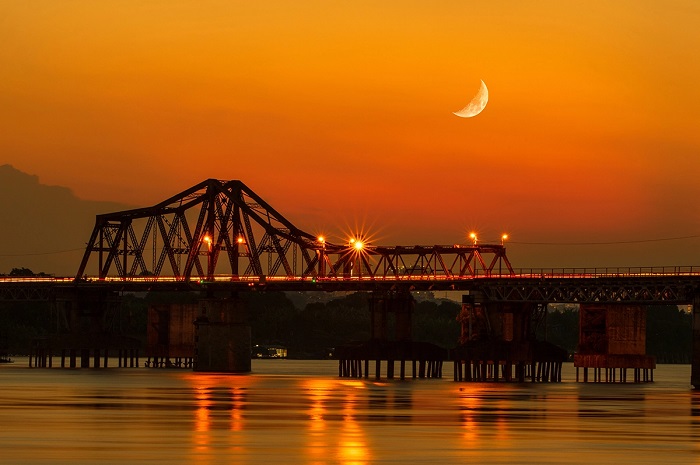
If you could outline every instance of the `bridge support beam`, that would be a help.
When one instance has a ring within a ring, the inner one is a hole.
[[[527,377],[532,382],[561,382],[561,368],[568,355],[564,350],[545,341],[534,340],[533,316],[539,308],[527,303],[503,303],[483,301],[483,295],[463,295],[463,305],[458,319],[462,326],[459,346],[452,350],[452,358],[454,362],[454,380],[472,382],[525,382]]]
[[[119,366],[130,367],[138,367],[139,341],[122,333],[118,323],[122,297],[108,287],[95,284],[87,284],[82,286],[57,288],[54,293],[52,303],[52,318],[56,320],[55,334],[33,341],[33,346],[29,361],[30,366],[51,368],[53,364],[52,358],[60,353],[60,366],[74,368],[92,368],[108,367],[107,353],[120,354]],[[103,354],[105,354],[104,362],[100,363]]]
[[[576,367],[577,381],[581,380],[578,369],[583,369],[583,382],[589,382],[588,368],[593,369],[593,382],[627,382],[627,369],[634,369],[634,382],[653,382],[653,371],[656,367],[655,357],[646,355],[646,309],[644,305],[625,303],[586,303],[580,305],[579,318],[579,341],[577,353],[574,357],[574,366]],[[605,372],[605,380],[601,374]],[[615,376],[619,370],[619,377]]]
[[[371,339],[382,341],[412,341],[412,316],[415,304],[413,297],[409,291],[400,291],[380,292],[376,291],[370,294],[369,303],[371,326]],[[390,314],[394,317],[393,326],[390,322]]]
[[[695,390],[700,390],[700,290],[693,297],[693,316],[692,320],[693,330],[692,353],[691,384]]]
[[[194,372],[213,372],[246,373],[251,371],[251,329],[248,321],[247,310],[243,301],[235,292],[229,298],[205,298],[200,300],[199,307],[199,315],[195,322],[195,339]]]
[[[368,302],[370,314],[371,329],[371,339],[364,343],[337,347],[335,353],[339,361],[339,377],[369,378],[371,374],[370,362],[374,361],[374,378],[379,380],[384,372],[387,379],[394,379],[397,374],[396,366],[398,363],[398,376],[403,380],[408,376],[405,362],[411,362],[411,377],[416,378],[441,378],[443,361],[447,359],[447,351],[433,344],[412,341],[412,314],[416,303],[409,290],[395,290],[393,291],[376,291],[371,294]],[[382,361],[386,361],[386,367],[384,370]]]

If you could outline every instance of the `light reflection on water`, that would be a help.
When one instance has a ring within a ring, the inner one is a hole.
[[[350,380],[338,378],[335,361],[254,360],[252,375],[195,374],[190,371],[146,369],[29,369],[21,359],[13,365],[0,365],[0,455],[2,463],[102,464],[133,463],[285,463],[289,464],[456,463],[700,463],[700,394],[689,389],[690,366],[660,366],[655,375],[656,383],[616,385],[574,383],[574,367],[567,366],[561,384],[506,384],[454,383],[450,378],[401,381]]]

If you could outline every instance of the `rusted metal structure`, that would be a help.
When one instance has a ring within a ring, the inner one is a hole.
[[[193,361],[195,345],[195,327],[194,323],[199,314],[199,304],[182,304],[172,303],[170,304],[153,304],[149,306],[148,313],[147,344],[145,355],[147,359],[145,363],[145,367],[163,368],[178,367],[189,368],[193,367]]]
[[[428,342],[413,341],[411,321],[415,302],[409,291],[376,291],[370,294],[369,307],[371,327],[370,341],[337,347],[334,353],[339,362],[339,377],[370,378],[370,362],[374,363],[374,379],[380,379],[383,372],[382,362],[386,363],[385,375],[387,379],[405,379],[409,374],[413,378],[441,378],[443,362],[449,357],[446,350]],[[398,363],[398,375],[395,367]]]
[[[574,358],[577,380],[579,380],[579,369],[583,370],[583,382],[627,382],[627,371],[632,369],[634,382],[652,382],[656,365],[654,357],[646,355],[646,310],[644,306],[633,304],[600,304],[586,303],[580,305],[579,318],[579,346]],[[587,375],[590,368],[593,372],[593,380]]]
[[[56,364],[63,368],[99,368],[108,366],[110,357],[118,357],[117,366],[122,367],[138,367],[140,341],[121,332],[115,323],[120,310],[120,297],[117,292],[107,286],[97,285],[89,288],[59,287],[51,291],[51,306],[52,320],[56,322],[56,334],[33,340],[29,361],[29,365],[39,367],[53,367],[53,357],[59,358]]]
[[[537,341],[535,337],[536,326],[546,311],[546,306],[540,303],[485,302],[482,294],[463,295],[462,309],[458,317],[461,327],[461,334],[459,344],[452,352],[454,363],[454,381],[497,382],[523,382],[527,379],[533,382],[561,382],[561,366],[567,359],[567,353],[562,349],[544,341]]]
[[[382,247],[364,243],[363,237],[349,238],[348,244],[335,244],[300,230],[240,181],[221,181],[209,179],[152,207],[98,215],[76,276],[78,280],[89,274],[103,280],[113,276],[125,280],[167,277],[176,281],[204,280],[212,282],[219,276],[229,280],[308,279],[368,279],[378,278],[407,279],[423,277],[469,277],[514,273],[503,246],[484,244],[441,246]],[[152,250],[151,259],[147,265],[147,247]],[[96,273],[88,272],[91,262],[96,268]]]
[[[660,303],[693,304],[694,314],[700,313],[700,267],[589,269],[512,269],[503,244],[462,244],[427,246],[378,246],[366,243],[360,235],[338,245],[299,229],[241,182],[209,179],[151,207],[98,215],[75,278],[0,279],[0,300],[50,300],[58,303],[57,293],[74,293],[78,305],[79,294],[100,286],[109,292],[134,291],[199,291],[206,303],[201,302],[194,333],[212,363],[208,369],[219,369],[217,344],[225,344],[232,336],[244,341],[250,338],[245,322],[246,314],[235,295],[252,290],[310,290],[343,291],[362,290],[376,292],[379,300],[388,292],[409,292],[413,290],[460,290],[480,298],[461,315],[474,324],[481,313],[488,315],[491,331],[486,338],[463,340],[461,362],[455,378],[521,378],[521,373],[556,381],[559,362],[538,354],[535,358],[543,361],[542,370],[532,364],[530,355],[539,348],[523,334],[547,303],[642,305]],[[363,360],[399,360],[380,346],[388,341],[397,347],[407,341],[379,336],[369,341],[376,346]],[[692,384],[700,388],[700,325],[695,318]],[[243,356],[246,342],[239,347],[227,346],[222,359]],[[350,357],[340,369],[346,375],[357,371],[357,359]],[[381,311],[373,314],[374,327],[381,323]],[[410,327],[410,314],[396,314]],[[515,347],[526,342],[532,346],[526,349]],[[246,363],[239,363],[239,369],[246,370]],[[506,367],[514,363],[515,373]]]

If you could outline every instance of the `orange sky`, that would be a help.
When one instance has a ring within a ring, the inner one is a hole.
[[[337,233],[356,223],[369,225],[382,244],[448,244],[466,241],[468,230],[476,228],[485,240],[510,232],[509,257],[519,266],[629,265],[700,265],[700,238],[611,246],[534,246],[525,242],[609,242],[700,235],[700,27],[700,5],[692,1],[481,2],[448,1],[438,2],[214,1],[6,1],[0,4],[0,162],[38,176],[42,183],[70,187],[80,198],[124,202],[140,206],[151,205],[207,178],[240,179],[302,229]],[[468,120],[453,116],[476,92],[482,78],[490,89],[490,101],[482,114]]]

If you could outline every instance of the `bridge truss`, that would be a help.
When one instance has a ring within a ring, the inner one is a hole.
[[[485,301],[498,302],[565,303],[627,303],[650,304],[691,304],[700,292],[700,273],[675,273],[671,272],[648,275],[632,271],[616,276],[576,274],[560,277],[543,274],[537,277],[526,277],[521,274],[509,279],[493,279],[486,282],[475,282],[472,289]]]
[[[422,278],[449,279],[512,274],[513,270],[502,245],[402,246],[385,247],[364,244],[361,236],[341,245],[332,243],[299,229],[240,181],[223,181],[209,179],[151,207],[98,215],[76,277],[96,276],[101,280],[116,278],[124,280],[174,280],[179,281],[202,280],[309,280],[415,279]]]

